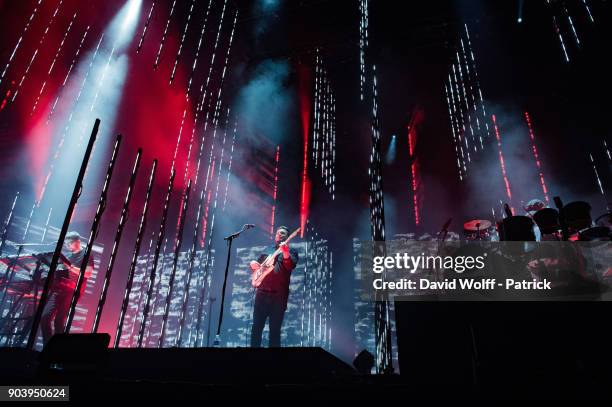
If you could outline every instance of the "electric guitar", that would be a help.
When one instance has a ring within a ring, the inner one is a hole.
[[[251,278],[251,282],[252,286],[256,288],[260,286],[268,275],[274,270],[275,262],[276,257],[283,251],[280,247],[273,252],[273,253],[266,257],[266,259],[260,263],[260,268],[253,272]],[[301,228],[297,228],[293,233],[291,233],[283,243],[288,243],[292,239],[300,232]]]

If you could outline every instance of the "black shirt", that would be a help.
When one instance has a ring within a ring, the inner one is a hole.
[[[76,286],[78,275],[67,270],[62,264],[56,272],[56,278],[54,278],[61,287],[70,289],[74,289]],[[80,251],[75,253],[70,251],[63,253],[72,266],[79,268],[81,267],[84,257],[86,249],[82,248]],[[93,254],[90,254],[88,262],[88,266],[94,268],[94,263]],[[86,272],[84,277],[87,278],[89,277],[89,273]]]
[[[73,253],[75,252],[70,252],[66,256],[66,257],[70,262],[72,266],[80,268],[82,264],[85,254],[86,249],[82,248],[79,252]],[[88,261],[88,266],[93,267],[94,265],[93,257],[94,256],[90,255]]]

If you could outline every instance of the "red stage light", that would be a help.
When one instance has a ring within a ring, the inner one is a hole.
[[[501,142],[501,138],[500,134],[496,120],[496,117],[493,113],[492,117],[494,128],[495,134],[497,141],[499,160],[505,187],[507,196],[510,201],[512,199],[512,195],[509,181],[507,175],[503,154]]]

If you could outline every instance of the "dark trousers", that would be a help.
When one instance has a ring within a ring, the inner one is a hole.
[[[63,333],[73,293],[72,290],[58,288],[54,288],[51,292],[45,305],[41,319],[41,329],[43,337],[43,342],[45,345],[54,333]]]
[[[275,294],[257,291],[253,311],[253,320],[251,336],[251,347],[261,347],[262,337],[263,330],[267,319],[269,318],[269,347],[281,347],[281,328],[286,307],[286,299]]]

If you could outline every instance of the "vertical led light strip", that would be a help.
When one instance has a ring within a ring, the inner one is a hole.
[[[26,78],[35,59],[38,54],[40,47],[42,46],[47,35],[63,3],[63,0],[60,0],[55,10],[49,20],[46,27],[41,36],[39,43],[32,56],[27,66],[15,91],[11,100],[11,103],[14,102]]]
[[[104,37],[104,32],[98,42],[80,86],[79,91],[73,105],[66,124],[60,138],[59,143],[51,160],[51,163],[39,195],[38,200],[39,205],[44,197],[49,181],[54,172],[55,164],[59,158],[63,145],[64,145],[66,136],[70,128],[75,111],[92,68],[94,62],[97,56],[99,48]]]
[[[273,202],[271,214],[270,229],[270,238],[274,238],[275,215],[277,199],[278,181],[278,173],[280,153],[280,145],[277,145],[276,149],[275,158],[274,182],[273,195]]]
[[[368,173],[370,184],[369,190],[371,234],[372,241],[385,241],[384,200],[382,178],[382,162],[380,128],[380,118],[378,100],[378,88],[376,66],[372,65],[372,103],[371,150]],[[391,329],[389,315],[389,303],[384,300],[376,300],[374,312],[375,326],[376,364],[377,373],[389,372],[392,368]]]
[[[558,36],[560,43],[565,59],[565,61],[569,63],[570,61],[566,46],[561,32],[557,23],[556,17],[554,15],[553,17],[553,24],[555,31]]]
[[[210,12],[212,4],[212,0],[209,0],[208,6],[206,9],[203,20],[202,27],[200,31],[200,35],[193,63],[191,69],[190,75],[188,81],[186,93],[187,97],[189,95],[191,87],[193,81],[193,77],[199,58],[201,48],[206,30],[208,19]]]
[[[477,102],[474,89],[474,83],[475,81],[472,73],[470,69],[470,64],[463,38],[460,38],[461,49],[461,54],[464,68],[466,72],[466,78],[468,82],[469,93],[472,103],[472,109],[474,113],[475,117],[477,131],[479,132],[479,136],[481,140],[481,146],[482,144],[482,136],[480,122],[478,115],[478,111]]]
[[[416,131],[414,128],[414,126],[408,125],[407,132],[409,148],[409,153],[411,165],[411,186],[413,197],[414,215],[415,221],[415,225],[419,226],[420,222],[419,213],[418,200],[417,191],[418,193],[417,170],[417,163],[415,153],[416,135]]]
[[[581,43],[572,18],[568,11],[566,6],[564,4],[563,9],[563,10],[565,14],[575,39],[576,43],[577,46],[580,47]]]
[[[200,113],[204,105],[208,91],[208,87],[213,70],[215,57],[218,46],[220,36],[225,13],[225,8],[228,0],[225,0],[220,20],[214,45],[206,81],[202,83],[200,89],[201,99],[196,109],[196,116]],[[197,188],[202,156],[206,139],[206,133],[209,122],[210,109],[207,109],[206,115],[204,121],[204,128],[202,131],[202,135],[200,139],[200,147],[199,149],[196,167],[196,172],[194,178],[194,184]]]
[[[335,196],[336,174],[335,170],[336,166],[336,106],[335,95],[332,100],[332,128],[331,151],[331,156],[330,183],[330,192],[332,196],[332,200],[335,200]]]
[[[229,42],[224,61],[223,68],[221,75],[217,93],[216,98],[216,104],[217,104],[215,112],[213,119],[213,123],[214,127],[211,148],[210,157],[211,159],[214,151],[216,137],[221,110],[222,92],[230,56],[238,15],[238,11],[236,11],[230,35]],[[205,184],[205,191],[208,187],[208,180]],[[229,120],[229,108],[227,114]],[[210,168],[210,158],[209,160],[209,170]]]
[[[68,80],[72,72],[83,45],[88,34],[90,27],[88,25],[82,37],[79,45],[74,56],[67,72],[61,85],[57,95],[47,118],[47,123],[48,125],[51,118],[55,111],[58,102],[62,93],[62,91],[65,87]]]
[[[322,83],[321,64],[320,59],[317,52],[317,60],[315,72],[315,101],[314,114],[315,119],[313,129],[313,143],[312,154],[314,162],[314,167],[318,169],[318,150],[319,140],[321,129],[321,105]]]
[[[188,13],[187,19],[183,30],[179,46],[172,70],[169,83],[172,84],[173,80],[174,80],[176,71],[179,61],[183,48],[186,35],[187,34],[192,15],[193,9],[195,4],[195,0],[192,0]]]
[[[476,154],[485,149],[485,139],[490,137],[489,119],[486,110],[477,70],[475,57],[467,24],[464,24],[463,29],[459,34],[459,39],[449,67],[448,81],[444,85],[444,89],[448,110],[458,170],[459,181],[463,181],[468,175],[468,168],[472,161],[472,155],[476,160]]]
[[[325,187],[333,200],[335,200],[335,186],[336,140],[336,100],[331,81],[329,79],[321,57],[317,48],[315,62],[314,99],[312,106],[313,113],[312,128],[312,141],[304,141],[311,144],[311,156],[313,161],[314,167],[320,171],[321,178]],[[308,150],[308,145],[306,143],[303,149]],[[303,192],[305,178],[303,176]]]
[[[205,256],[203,282],[203,287],[207,282],[210,288],[209,269],[209,264],[214,263],[214,256],[212,250],[213,246],[212,243],[213,239],[215,222],[219,191],[220,181],[223,175],[223,168],[224,154],[227,135],[227,129],[229,126],[230,108],[227,108],[226,119],[224,126],[221,150],[219,158],[219,169],[217,173],[216,185],[212,211],[212,219],[210,223],[210,229],[208,232],[208,241],[206,245],[207,249]],[[202,237],[204,239],[206,232],[205,228],[207,227],[211,192],[210,190],[208,193],[208,200],[206,208],[206,218],[203,226]],[[213,172],[211,175],[213,178],[215,161],[213,161]],[[201,193],[203,198],[204,189],[203,188]],[[230,168],[228,164],[228,175]],[[202,302],[206,302],[205,298]],[[210,302],[210,295],[208,299]],[[209,321],[211,317],[209,314]]]
[[[467,116],[467,126],[470,130],[471,140],[472,138],[474,152],[478,151],[476,139],[472,124],[471,113],[470,111],[471,109],[469,102],[468,95],[466,91],[465,82],[463,75],[463,71],[459,55],[459,52],[456,52],[456,65],[459,79],[461,87],[459,88],[462,92],[463,98],[463,102],[462,106],[465,105],[465,110],[462,115],[465,119]]]
[[[459,180],[463,182],[462,169],[461,162],[459,154],[459,148],[456,131],[455,130],[455,125],[454,116],[451,109],[451,103],[447,84],[445,82],[444,86],[446,99],[449,113],[449,117],[451,124],[451,129],[453,137],[453,143],[455,151],[456,159],[458,170]]]
[[[549,202],[548,190],[546,185],[540,160],[537,148],[535,141],[535,136],[531,119],[529,113],[525,110],[524,114],[526,122],[528,127],[531,143],[532,151],[538,170],[539,179],[544,196],[547,203]]]
[[[586,10],[588,15],[591,22],[594,23],[595,21],[590,8],[587,2],[587,0],[582,0],[582,2]]]
[[[0,76],[0,84],[1,84],[10,66],[10,65],[19,49],[24,37],[28,30],[32,22],[36,16],[38,12],[38,8],[41,4],[43,0],[38,0],[38,3],[35,5],[33,10],[23,29],[19,38],[9,58]]]
[[[368,46],[368,36],[369,14],[369,7],[368,0],[359,0],[360,19],[359,32],[359,45],[360,77],[360,99],[364,101],[364,92],[366,81],[366,53]]]
[[[137,48],[136,53],[139,53],[141,49],[144,42],[145,37],[151,20],[152,14],[156,4],[156,0],[153,0],[150,9],[141,35],[139,41]]]
[[[48,80],[49,79],[55,65],[58,57],[62,49],[68,35],[76,18],[77,13],[75,12],[67,28],[64,33],[64,34],[53,59],[49,68],[45,79],[42,84],[38,94],[33,105],[31,113],[32,114],[35,112]]]
[[[303,152],[301,184],[300,207],[300,237],[303,238],[305,234],[308,216],[309,194],[310,182],[308,176],[308,169],[309,153],[308,149],[309,145],[309,127],[311,124],[310,115],[307,107],[310,103],[309,97],[310,95],[310,85],[307,89],[300,92],[301,96],[301,116]],[[313,107],[313,119],[312,123],[313,131],[313,137],[314,139],[315,123],[315,117],[317,86],[315,73],[315,96]],[[315,72],[317,68],[315,67]]]
[[[185,95],[187,101],[190,99],[189,95],[195,71],[199,57],[201,47],[206,29],[208,18],[212,4],[212,0],[209,0],[208,7],[206,8],[199,39],[190,74]],[[196,111],[192,127],[192,132],[190,142],[184,177],[184,185],[186,182],[191,159],[191,153],[193,148],[199,116]],[[201,148],[203,147],[206,128],[206,122],[205,127],[201,140]],[[197,171],[194,182],[194,190],[197,190]],[[198,157],[198,170],[199,168],[199,160],[201,156],[201,149]],[[200,96],[202,96],[203,88],[200,88]]]
[[[170,22],[174,12],[176,3],[176,0],[173,0],[173,1],[165,27],[160,43],[156,57],[153,67],[156,70],[159,65],[160,59],[164,44],[167,37]]]
[[[491,136],[490,135],[490,130],[488,122],[488,116],[486,112],[485,104],[478,76],[478,70],[477,72],[476,62],[470,36],[469,31],[467,24],[464,24],[465,31],[467,43],[467,48],[469,52],[470,59],[472,67],[471,71],[473,75],[472,81],[475,83],[476,88],[479,98],[483,121],[487,132],[487,137]]]
[[[595,176],[599,189],[603,197],[604,196],[605,198],[605,194],[603,185],[597,169],[595,161],[592,154],[590,152],[589,155],[591,163]],[[606,203],[607,205],[607,201],[606,199]]]
[[[605,152],[608,158],[608,159],[612,161],[612,156],[608,147],[606,140],[605,139],[603,140],[604,150]]]
[[[99,78],[98,84],[94,98],[90,108],[90,112],[93,112],[97,101],[99,96],[100,91],[103,87],[110,65],[111,62],[114,56],[115,50],[115,46],[113,46],[110,53],[100,79]]]
[[[500,165],[504,183],[507,196],[511,202],[512,195],[509,181],[507,175],[503,153],[502,149],[501,138],[496,119],[496,115],[492,115],[492,119],[498,148],[498,153]]]
[[[202,95],[201,101],[198,104],[196,111],[198,112],[202,111],[204,107],[211,76],[214,66],[215,59],[224,20],[227,3],[227,0],[225,0],[222,10],[216,37],[211,57],[208,74],[205,83],[202,84],[200,88],[200,92]]]
[[[458,82],[458,78],[456,72],[454,63],[452,66],[452,73],[451,84],[454,78],[454,84],[455,90],[454,94],[456,99],[455,98],[455,103],[457,115],[459,119],[461,139],[462,138],[465,145],[465,151],[467,158],[467,164],[471,163],[470,149],[470,145],[468,139],[466,135],[467,129],[465,121],[465,116],[463,111],[461,99]],[[465,169],[467,173],[467,166]]]

